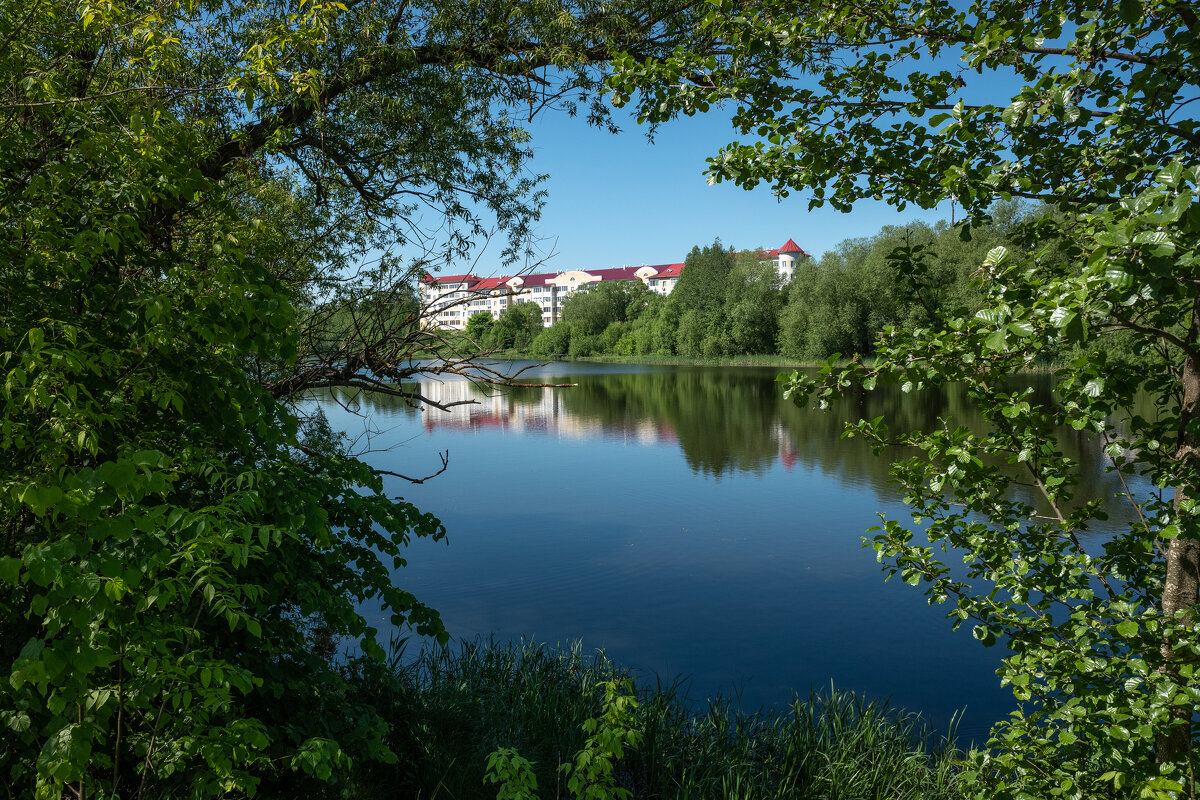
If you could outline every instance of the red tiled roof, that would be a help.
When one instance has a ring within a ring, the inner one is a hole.
[[[600,277],[601,281],[624,280],[631,280],[636,279],[636,272],[642,267],[623,267],[619,268],[614,268],[595,270],[584,270],[588,274]]]
[[[806,257],[812,257],[805,251],[796,244],[793,239],[790,238],[783,246],[779,248],[762,251],[764,257],[774,258],[781,253],[798,253]]]
[[[469,283],[473,281],[478,280],[476,276],[469,274],[445,276],[433,276],[427,272],[423,275],[423,280],[427,282],[440,284],[465,282]]]
[[[656,271],[650,278],[679,278],[685,263],[647,265],[602,269],[579,269],[579,271],[598,278],[602,281],[625,280],[637,279],[637,271],[648,267]],[[467,288],[478,291],[499,288],[512,278],[508,276],[482,279],[470,274],[446,276],[433,276],[427,272],[422,277],[423,282],[434,284],[467,283]],[[547,283],[569,269],[557,272],[535,274],[519,276],[521,280],[520,288],[528,288],[547,285]],[[781,248],[758,251],[762,258],[773,258],[782,253],[811,256],[796,244],[793,238],[789,238]]]
[[[664,265],[653,265],[653,268],[657,270],[657,273],[650,277],[661,278],[679,277],[685,265],[684,262]]]

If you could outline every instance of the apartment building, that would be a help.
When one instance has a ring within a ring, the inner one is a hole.
[[[588,286],[605,281],[640,280],[653,291],[665,295],[670,293],[683,269],[681,264],[632,266],[595,270],[574,269],[561,272],[486,278],[470,275],[434,276],[427,273],[421,278],[420,297],[422,304],[437,312],[428,316],[430,324],[438,327],[461,330],[472,315],[481,311],[489,312],[496,320],[512,305],[519,302],[534,302],[541,308],[543,325],[548,326],[558,321],[561,308],[572,293]]]
[[[632,266],[594,270],[573,269],[560,272],[483,278],[469,274],[445,276],[423,275],[419,286],[421,303],[433,312],[426,317],[428,326],[462,330],[471,316],[482,311],[488,312],[497,320],[513,303],[534,302],[541,308],[543,325],[548,326],[558,321],[562,306],[573,292],[594,284],[606,281],[640,280],[652,291],[662,295],[670,295],[684,268],[684,263]],[[783,247],[762,252],[764,263],[769,258],[784,283],[792,279],[797,261],[809,256],[789,238]]]

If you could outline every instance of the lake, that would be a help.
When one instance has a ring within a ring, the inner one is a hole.
[[[739,693],[743,707],[779,706],[812,688],[853,690],[919,712],[943,730],[960,710],[959,735],[982,742],[991,723],[1016,707],[994,672],[1005,650],[980,646],[968,625],[952,633],[944,607],[929,607],[920,591],[884,576],[862,538],[881,513],[907,521],[906,509],[888,478],[888,460],[859,441],[840,438],[845,419],[885,415],[911,427],[929,427],[946,415],[964,423],[978,422],[958,392],[905,395],[894,389],[855,394],[826,411],[799,409],[782,399],[775,369],[616,365],[561,363],[535,368],[522,381],[578,384],[571,388],[485,389],[459,379],[421,383],[422,392],[442,402],[477,401],[450,409],[417,411],[387,398],[331,393],[320,400],[333,426],[348,433],[373,465],[416,477],[439,469],[439,452],[450,452],[447,472],[420,486],[389,478],[387,490],[440,517],[448,531],[448,543],[415,542],[395,582],[441,612],[451,636],[583,643],[637,670],[641,681],[690,675],[690,698],[700,703],[715,692]],[[1098,448],[1083,435],[1067,431],[1068,451],[1094,479],[1088,494],[1115,494],[1120,484],[1105,473]],[[1051,389],[1048,376],[1033,377],[1043,397]]]

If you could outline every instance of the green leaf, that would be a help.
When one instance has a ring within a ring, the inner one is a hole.
[[[129,486],[138,473],[133,462],[125,459],[106,462],[100,465],[96,471],[98,477],[114,489],[121,490]]]
[[[977,625],[973,627],[972,634],[974,638],[978,640],[986,647],[992,647],[996,642],[996,638],[994,632],[986,626],[982,625]]]
[[[1011,322],[1007,327],[1009,331],[1020,337],[1026,337],[1031,336],[1034,332],[1034,327],[1030,322],[1023,320]]]
[[[1129,244],[1130,240],[1123,230],[1117,229],[1111,229],[1100,232],[1096,237],[1095,241],[1099,246],[1110,248],[1120,248]]]
[[[39,484],[30,486],[21,494],[21,501],[27,505],[35,516],[43,516],[51,508],[61,501],[64,493],[60,487],[53,485],[45,485]]]
[[[38,757],[38,771],[64,783],[78,780],[83,775],[91,756],[92,743],[82,725],[67,725],[48,738]]]
[[[985,257],[984,262],[984,266],[1000,266],[1006,263],[1009,258],[1009,252],[1007,248],[1003,246],[998,246],[989,250]]]
[[[1122,637],[1127,639],[1135,637],[1138,633],[1139,627],[1136,621],[1130,620],[1124,620],[1116,625],[1116,630]]]
[[[27,573],[31,581],[38,586],[48,586],[58,578],[62,571],[63,567],[75,553],[74,544],[68,541],[60,541],[49,545],[33,546],[27,547],[24,556],[24,562]]]
[[[1133,277],[1124,269],[1120,267],[1109,267],[1104,273],[1106,280],[1116,288],[1121,289],[1125,289],[1131,287],[1134,282]]]
[[[129,461],[136,466],[143,466],[155,468],[162,468],[167,460],[162,452],[155,450],[139,450],[130,456]]]
[[[1143,231],[1134,236],[1134,242],[1140,244],[1161,244],[1170,242],[1170,237],[1166,232],[1160,231]]]
[[[1179,184],[1182,178],[1183,172],[1182,164],[1178,161],[1173,161],[1159,172],[1155,179],[1161,184],[1168,186],[1174,186]],[[1136,6],[1139,20],[1141,15],[1141,4],[1140,0],[1122,0],[1121,5],[1123,20],[1125,8],[1127,4]],[[1126,20],[1129,21],[1138,21],[1136,20]]]
[[[105,582],[104,587],[105,595],[113,602],[119,602],[127,592],[128,588],[122,578],[115,578]]]

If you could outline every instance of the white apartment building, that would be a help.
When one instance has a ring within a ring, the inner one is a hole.
[[[553,273],[482,278],[469,274],[436,277],[425,272],[419,287],[421,304],[432,311],[426,318],[426,326],[462,330],[473,314],[486,310],[497,320],[511,305],[520,302],[534,302],[542,309],[542,325],[548,326],[558,321],[561,309],[570,294],[586,286],[605,281],[640,280],[652,291],[665,296],[671,293],[685,267],[684,262],[593,270],[574,269]],[[783,247],[762,252],[763,261],[770,259],[785,284],[793,278],[796,262],[809,256],[789,238]]]
[[[595,270],[572,269],[563,272],[486,278],[470,275],[434,276],[427,273],[421,278],[420,297],[422,304],[436,312],[429,315],[429,324],[437,327],[461,330],[472,315],[481,311],[489,312],[496,320],[512,305],[519,302],[534,302],[541,308],[543,325],[548,326],[558,321],[561,308],[571,294],[580,289],[603,281],[640,280],[653,291],[663,295],[670,294],[684,266],[680,264],[648,265]]]

